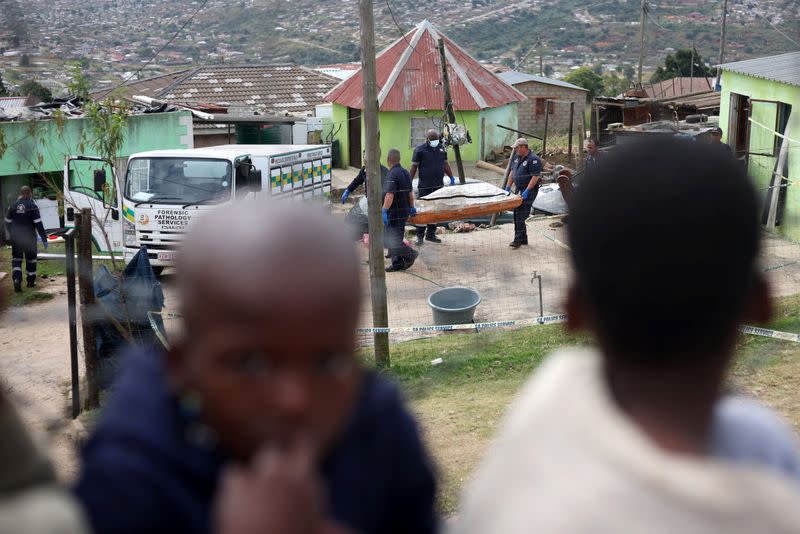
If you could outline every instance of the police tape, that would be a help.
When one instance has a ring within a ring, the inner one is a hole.
[[[520,326],[528,326],[554,324],[565,322],[567,316],[564,314],[556,314],[528,319],[518,320],[499,321],[478,323],[470,323],[447,325],[432,325],[397,327],[384,327],[362,328],[356,329],[356,333],[360,334],[379,333],[387,334],[402,333],[425,333],[470,330],[480,331],[501,328]]]
[[[779,331],[757,327],[743,325],[739,327],[740,332],[747,334],[778,339],[799,343],[800,343],[800,334],[796,334],[792,333]]]
[[[373,334],[378,333],[385,334],[408,333],[429,333],[455,331],[468,331],[473,330],[477,332],[502,328],[528,326],[537,326],[564,323],[567,318],[567,314],[556,314],[527,319],[446,325],[434,325],[391,327],[369,327],[356,329],[356,334]],[[744,325],[739,327],[739,331],[745,334],[771,338],[800,343],[800,334],[773,330],[764,328]],[[157,325],[155,319],[156,315],[166,318],[181,318],[182,314],[171,312],[151,312],[147,314],[152,328],[163,345],[168,347],[165,335]]]

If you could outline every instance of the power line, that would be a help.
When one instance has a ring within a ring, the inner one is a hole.
[[[756,15],[763,19],[770,27],[780,34],[785,38],[796,46],[800,47],[800,43],[794,40],[782,31],[769,20],[765,16],[758,12],[756,12]]]
[[[389,0],[385,0],[385,3],[388,9],[391,16],[392,20],[397,28],[400,32],[402,37],[410,48],[416,52],[415,48],[407,38],[406,33],[401,27],[396,19],[390,4]]]
[[[161,47],[138,69],[109,91],[108,94],[112,93],[116,90],[123,86],[142,71],[146,67],[167,47],[172,43],[183,30],[205,6],[209,0],[204,0],[194,13],[184,22],[167,42]]]

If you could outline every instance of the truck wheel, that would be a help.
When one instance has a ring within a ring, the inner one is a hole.
[[[152,268],[155,275],[156,276],[161,276],[161,275],[163,272],[165,267],[161,266],[153,266]]]

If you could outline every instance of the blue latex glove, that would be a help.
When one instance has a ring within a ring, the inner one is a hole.
[[[411,207],[410,209],[409,207],[409,216],[413,217],[414,216],[417,214],[417,211],[415,207]]]
[[[529,191],[530,190],[526,189],[521,194],[523,201],[526,201],[529,195]]]
[[[506,185],[504,189],[506,192],[510,192],[511,191],[511,187],[510,185]]]
[[[342,195],[341,199],[341,203],[344,204],[348,198],[350,194],[350,192],[349,190],[345,190]]]
[[[382,216],[383,224],[386,226],[388,226],[389,222],[388,215],[388,210],[387,208],[383,208],[382,211]]]
[[[47,249],[48,247],[48,243],[47,239],[42,239],[42,243],[44,248]]]
[[[450,184],[451,186],[455,185],[455,178],[454,176],[450,176]]]

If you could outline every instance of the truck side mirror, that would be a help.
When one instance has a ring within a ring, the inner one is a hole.
[[[251,165],[249,160],[242,160],[238,166],[238,173],[240,177],[246,180],[249,177]]]
[[[111,216],[112,220],[117,221],[119,220],[119,211],[116,209],[111,209]]]
[[[261,192],[262,188],[262,174],[260,170],[251,170],[247,181],[249,190],[255,193]]]
[[[66,210],[66,217],[67,221],[72,222],[74,222],[75,218],[74,208],[70,207],[69,206]]]
[[[104,169],[95,169],[93,177],[94,179],[93,184],[93,188],[95,192],[103,192],[105,188],[106,180],[106,173]]]

